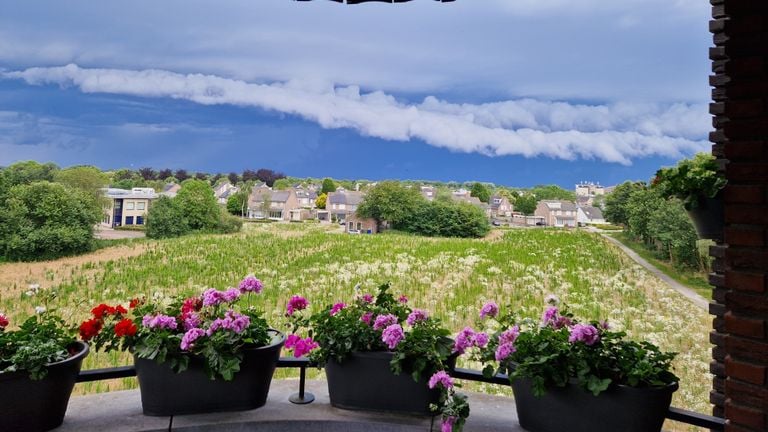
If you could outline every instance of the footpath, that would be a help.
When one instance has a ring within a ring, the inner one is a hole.
[[[709,301],[691,289],[681,284],[665,274],[622,243],[614,238],[602,232],[596,231],[602,236],[609,241],[617,246],[631,258],[639,264],[687,298],[696,306],[706,311],[708,310]]]

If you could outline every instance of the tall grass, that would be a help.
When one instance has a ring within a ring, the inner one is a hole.
[[[135,296],[192,295],[207,287],[223,288],[237,283],[244,275],[252,273],[263,280],[266,287],[260,299],[272,326],[285,329],[284,306],[290,294],[303,294],[315,303],[326,303],[349,298],[356,283],[370,293],[383,281],[392,281],[395,291],[405,293],[415,307],[427,308],[455,331],[473,323],[482,304],[491,298],[529,315],[539,316],[545,294],[554,293],[564,300],[576,315],[587,319],[607,317],[614,326],[625,330],[633,337],[651,340],[666,350],[680,352],[674,366],[682,381],[673,403],[677,406],[701,412],[708,411],[710,345],[707,339],[710,317],[642,269],[599,236],[581,231],[508,230],[500,241],[424,238],[405,235],[349,235],[329,233],[324,225],[304,224],[247,224],[244,233],[225,236],[194,236],[148,243],[147,251],[140,255],[106,262],[52,270],[61,274],[57,300],[60,311],[74,321],[84,319],[92,306],[100,302],[124,302]],[[0,297],[0,308],[13,319],[31,313],[36,299],[18,294]],[[131,364],[128,355],[111,353],[89,355],[83,367],[92,368]],[[81,393],[135,387],[134,379],[80,385]],[[478,385],[474,389],[499,392],[499,387]],[[0,286],[0,293],[10,292],[12,288]],[[466,361],[465,366],[479,367]]]

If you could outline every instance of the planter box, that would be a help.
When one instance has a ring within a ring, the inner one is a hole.
[[[391,352],[357,352],[352,354],[340,364],[333,360],[328,361],[325,368],[331,405],[338,408],[353,410],[363,410],[404,413],[423,415],[432,415],[428,405],[438,402],[440,394],[439,390],[428,388],[429,375],[424,376],[417,382],[406,371],[397,376],[391,372],[390,365],[393,356]],[[451,368],[455,362],[454,357],[449,361]]]
[[[575,385],[560,387],[548,388],[543,396],[539,397],[534,396],[528,379],[517,379],[512,382],[512,386],[520,425],[525,429],[532,432],[558,432],[562,431],[577,432],[581,431],[588,432],[660,432],[671,401],[672,394],[678,387],[677,383],[661,388],[635,388],[624,386],[615,386],[596,396]]]
[[[188,370],[176,374],[167,364],[158,364],[156,361],[134,357],[144,414],[152,416],[165,416],[254,409],[265,405],[272,378],[285,338],[284,334],[271,330],[273,338],[270,344],[262,347],[245,349],[240,371],[229,382],[222,379],[210,380],[204,370],[204,359],[197,357],[191,357]]]
[[[0,387],[5,396],[0,404],[0,431],[33,432],[39,432],[51,430],[62,424],[64,418],[71,393],[81,368],[83,358],[87,356],[89,350],[88,345],[83,342],[76,342],[76,354],[65,360],[47,365],[48,373],[42,380],[31,380],[26,371],[22,371],[0,374]]]

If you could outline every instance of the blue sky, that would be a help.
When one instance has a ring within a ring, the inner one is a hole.
[[[375,3],[349,6],[327,1],[231,1],[223,5],[198,1],[136,2],[19,2],[0,5],[0,166],[29,158],[63,165],[92,164],[105,168],[153,166],[219,172],[268,167],[296,176],[384,179],[480,180],[515,186],[555,183],[567,187],[584,179],[612,185],[627,179],[648,179],[658,167],[707,149],[708,116],[708,4],[693,0],[460,0],[446,4],[424,0],[398,5]]]

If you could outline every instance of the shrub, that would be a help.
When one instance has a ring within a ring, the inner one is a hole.
[[[36,260],[57,258],[62,256],[85,252],[91,249],[93,244],[93,226],[102,218],[102,210],[93,197],[79,190],[63,185],[45,181],[15,186],[10,189],[6,198],[0,207],[0,253],[10,260]]]
[[[220,217],[216,226],[215,231],[222,234],[228,234],[238,232],[241,230],[243,223],[241,218],[229,214],[225,211],[222,211]]]
[[[187,223],[183,212],[175,200],[162,195],[159,199],[154,202],[148,211],[146,225],[146,233],[148,238],[162,238],[177,237],[188,233],[190,229]]]

